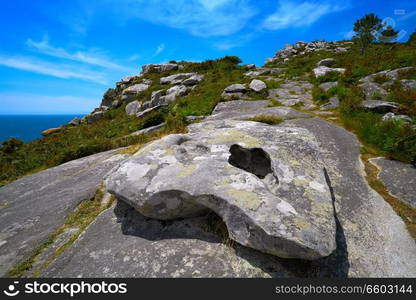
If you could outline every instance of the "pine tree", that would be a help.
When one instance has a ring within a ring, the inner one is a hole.
[[[368,14],[358,20],[354,24],[354,29],[355,34],[353,40],[360,48],[362,56],[366,51],[371,44],[371,43],[375,41],[377,37],[376,36],[379,31],[383,28],[382,21],[378,16],[372,13],[373,14]]]

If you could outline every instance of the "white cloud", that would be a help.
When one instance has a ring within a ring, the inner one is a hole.
[[[37,42],[30,39],[27,40],[27,45],[43,54],[51,56],[65,59],[79,62],[101,67],[109,69],[127,71],[128,69],[122,66],[112,62],[108,60],[102,55],[98,53],[89,53],[78,51],[74,53],[70,53],[66,50],[62,48],[56,47],[50,45],[47,37],[44,37],[41,41]]]
[[[352,39],[355,34],[356,33],[352,30],[345,32],[341,32],[340,34],[343,38],[348,39],[346,40]]]
[[[399,22],[404,21],[405,21],[414,17],[416,17],[416,10],[414,11],[413,11],[409,13],[405,12],[405,14],[397,19]]]
[[[90,81],[101,84],[107,84],[107,83],[102,74],[97,72],[92,72],[75,66],[71,66],[59,64],[54,64],[46,62],[41,60],[37,60],[29,57],[17,56],[8,56],[0,55],[0,65],[12,68],[31,72],[50,76],[65,79],[79,79],[83,80]]]
[[[141,59],[141,55],[135,54],[133,55],[132,55],[127,59],[130,61],[136,61],[140,59]]]
[[[153,55],[153,57],[158,55],[164,51],[165,49],[165,43],[164,45],[163,43],[159,45],[155,51]]]
[[[263,25],[264,29],[274,30],[299,27],[308,26],[314,23],[323,16],[330,13],[342,10],[343,8],[338,5],[334,5],[328,2],[309,2],[307,1],[299,3],[292,1],[282,1],[280,0],[277,11],[271,15],[270,15],[264,20]]]
[[[213,10],[223,5],[228,4],[226,3],[231,1],[227,0],[198,0],[198,2],[202,4],[204,8],[208,9],[209,10]]]
[[[246,25],[247,21],[257,13],[248,3],[248,0],[130,0],[122,2],[117,1],[115,7],[122,10],[121,15],[140,19],[170,27],[185,30],[193,35],[205,37],[216,36],[225,36],[239,31]]]
[[[214,45],[218,50],[222,50],[224,51],[243,46],[244,45],[251,41],[256,37],[256,33],[251,33],[243,35],[242,35],[235,37],[222,40],[215,43]]]

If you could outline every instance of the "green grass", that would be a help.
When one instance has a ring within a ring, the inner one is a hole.
[[[259,116],[257,116],[249,119],[247,120],[252,121],[264,123],[271,125],[276,125],[281,123],[285,120],[284,119],[277,117],[273,116],[261,115]]]
[[[285,80],[264,80],[264,82],[265,82],[268,89],[274,89],[279,88],[284,81]]]
[[[342,74],[336,71],[330,71],[326,73],[326,74],[315,79],[316,82],[320,84],[322,83],[329,82],[335,82],[339,80],[342,76]]]
[[[221,95],[224,89],[228,86],[235,83],[249,83],[250,79],[244,76],[246,69],[223,59],[211,60],[201,63],[183,63],[186,67],[180,72],[197,72],[205,76],[202,82],[200,82],[194,90],[188,95],[171,104],[170,109],[175,114],[182,116],[196,115],[198,116],[205,115],[209,115],[215,107],[221,100]]]
[[[123,137],[128,134],[143,128],[144,125],[150,125],[154,123],[155,116],[161,120],[163,119],[157,112],[152,114],[141,120],[138,120],[133,117],[126,116],[124,112],[124,106],[115,110],[106,113],[105,118],[93,124],[84,124],[75,127],[65,126],[61,132],[35,141],[23,144],[13,151],[5,151],[4,147],[0,147],[0,183],[5,184],[22,176],[75,159],[104,151],[134,144],[138,141],[138,137]]]
[[[341,121],[346,128],[356,133],[360,140],[378,150],[378,154],[402,161],[409,162],[416,156],[416,133],[409,124],[402,121],[381,121],[381,115],[373,112],[355,111],[351,111],[353,112],[341,114]]]

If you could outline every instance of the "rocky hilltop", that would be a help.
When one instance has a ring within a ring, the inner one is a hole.
[[[33,149],[72,140],[75,148],[56,161],[38,159],[41,171],[33,174],[19,173],[0,189],[0,272],[2,276],[39,277],[416,277],[416,192],[412,183],[416,170],[411,163],[416,154],[414,105],[404,95],[416,95],[415,59],[408,65],[392,62],[383,71],[378,61],[350,63],[355,54],[352,43],[317,41],[286,46],[259,68],[254,65],[239,65],[239,58],[231,57],[199,63],[178,62],[144,65],[140,75],[125,77],[105,93],[100,106],[82,119],[74,119],[67,125],[44,132],[45,138],[30,145]],[[21,144],[7,154],[19,159]],[[406,45],[396,51],[407,51]]]

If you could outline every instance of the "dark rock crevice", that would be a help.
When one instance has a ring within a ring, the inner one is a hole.
[[[235,167],[242,169],[255,175],[261,179],[264,179],[268,174],[273,173],[271,166],[271,161],[270,157],[263,149],[259,148],[252,148],[250,149],[242,147],[236,144],[235,144],[230,147],[230,151],[231,155],[229,158],[228,162]]]

